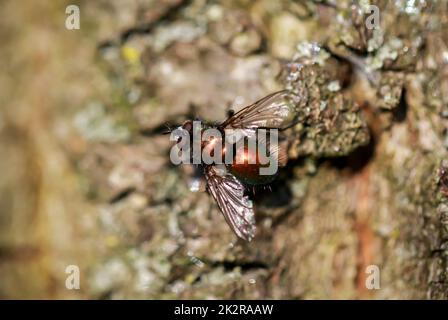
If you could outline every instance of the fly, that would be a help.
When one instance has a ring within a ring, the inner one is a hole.
[[[237,141],[247,141],[251,139],[257,143],[257,150],[261,147],[268,151],[270,161],[276,161],[279,166],[284,166],[287,160],[285,147],[280,147],[279,143],[272,143],[273,135],[294,125],[295,109],[298,97],[289,91],[283,90],[269,95],[231,115],[222,123],[214,125],[200,124],[200,127],[195,126],[193,121],[188,120],[177,129],[187,134],[187,142],[191,140],[196,133],[200,135],[200,155],[205,150],[209,151],[209,155],[223,161],[222,163],[207,163],[201,158],[196,163],[205,178],[207,191],[215,200],[227,223],[237,236],[247,241],[252,240],[255,234],[256,226],[253,205],[247,194],[247,188],[250,186],[268,184],[275,179],[276,173],[268,174],[262,174],[262,170],[267,168],[270,164],[266,162],[266,158],[245,143],[238,144]],[[206,129],[212,129],[216,132],[221,133],[221,139],[214,136],[205,136]],[[221,147],[218,156],[214,151],[217,144]],[[193,152],[189,152],[188,158],[193,160],[194,156]],[[179,144],[183,138],[174,136]],[[230,161],[224,161],[230,155]],[[226,143],[230,140],[233,140],[231,144]]]

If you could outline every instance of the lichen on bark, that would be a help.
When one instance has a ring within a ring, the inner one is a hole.
[[[1,111],[0,128],[7,156],[0,163],[4,172],[15,162],[14,154],[26,159],[19,178],[8,186],[0,185],[7,195],[24,185],[33,186],[17,194],[39,205],[12,210],[23,198],[6,199],[0,208],[9,212],[4,221],[16,216],[27,222],[32,216],[38,223],[36,229],[19,222],[1,238],[0,255],[9,280],[0,284],[0,296],[22,297],[153,298],[239,298],[250,299],[273,298],[302,299],[380,298],[391,299],[415,298],[448,299],[447,263],[448,201],[447,125],[448,111],[448,3],[444,1],[200,1],[82,1],[84,31],[78,33],[80,59],[59,56],[65,45],[74,49],[76,41],[65,43],[66,34],[40,26],[40,37],[54,40],[37,56],[25,49],[27,61],[56,61],[48,67],[63,78],[72,76],[71,68],[60,68],[67,60],[85,73],[63,87],[39,72],[41,82],[59,92],[45,105],[40,88],[28,93],[38,109],[53,115],[52,121],[23,109]],[[257,222],[257,235],[250,244],[237,240],[225,222],[212,198],[204,192],[192,193],[187,186],[193,173],[188,167],[174,167],[169,160],[170,140],[163,132],[195,116],[210,121],[223,120],[230,108],[237,110],[268,94],[286,88],[300,98],[295,105],[297,124],[286,131],[289,161],[269,190],[257,189],[253,196]],[[67,260],[80,264],[86,282],[79,294],[57,289],[65,273],[54,275]],[[381,289],[369,290],[366,286],[368,265],[377,265],[381,273]],[[375,30],[365,27],[369,4],[380,8],[380,24]],[[15,280],[31,292],[27,296],[11,289]],[[20,5],[8,4],[10,17],[21,16]],[[11,45],[0,49],[13,58],[7,47],[28,47],[9,39]],[[22,272],[30,258],[30,283]],[[28,230],[34,230],[33,237],[14,238]],[[47,7],[58,22],[59,8]],[[23,143],[13,146],[17,136],[24,137]],[[18,104],[24,104],[17,95],[9,97]],[[66,171],[54,170],[56,161]]]

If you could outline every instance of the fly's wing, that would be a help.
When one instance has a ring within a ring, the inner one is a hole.
[[[295,114],[295,107],[299,98],[298,96],[287,90],[283,90],[269,95],[251,105],[244,108],[230,117],[219,126],[225,129],[238,129],[255,130],[258,128],[274,128],[281,129],[287,127],[293,123]]]
[[[266,161],[265,157],[269,157],[271,161],[276,161],[279,167],[286,166],[288,160],[287,151],[285,143],[279,142],[278,132],[274,132],[270,133],[263,129],[259,131],[265,131],[266,135],[261,136],[257,136],[258,138],[258,144],[257,149],[259,157],[265,161]],[[271,140],[272,136],[276,136],[272,142]],[[259,149],[264,148],[263,152]]]
[[[217,168],[216,166],[208,166],[205,170],[205,174],[208,190],[216,201],[228,224],[237,236],[247,241],[251,241],[256,230],[254,213],[251,200],[244,194],[245,189],[242,183],[236,179],[233,175],[225,171],[225,167],[221,168]]]

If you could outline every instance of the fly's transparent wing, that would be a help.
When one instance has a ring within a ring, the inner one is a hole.
[[[260,132],[264,131],[267,134],[262,136],[258,135],[257,137],[258,141],[257,151],[259,157],[265,161],[267,156],[270,158],[270,161],[276,161],[279,167],[285,166],[288,160],[287,149],[285,143],[279,142],[278,132],[268,132],[261,128]],[[270,139],[274,137],[274,140]]]
[[[247,241],[251,241],[254,236],[256,227],[254,213],[251,200],[244,194],[245,189],[242,183],[235,178],[232,174],[226,172],[224,168],[218,168],[215,166],[208,166],[205,170],[205,174],[208,190],[216,201],[228,224],[237,236]]]
[[[296,112],[295,111],[295,107],[299,98],[298,96],[287,90],[283,90],[269,95],[251,105],[244,108],[230,117],[219,126],[225,129],[241,129],[254,130],[258,128],[277,128],[279,129],[287,127],[293,123]]]

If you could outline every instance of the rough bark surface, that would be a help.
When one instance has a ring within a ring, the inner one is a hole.
[[[348,298],[401,299],[448,299],[448,1],[266,1],[101,0],[77,2],[81,10],[81,30],[71,31],[64,27],[66,2],[9,1],[0,3],[0,55],[0,171],[0,298],[227,298],[344,299]],[[303,97],[297,105],[298,124],[287,132],[289,163],[269,190],[256,190],[254,197],[258,233],[250,244],[236,239],[208,193],[189,191],[190,169],[171,165],[169,158],[171,143],[163,131],[195,116],[210,121],[224,120],[228,108],[237,109],[284,87]],[[77,264],[81,269],[81,290],[67,290],[65,267]],[[380,290],[365,288],[370,264],[380,267]],[[380,26],[372,30],[365,26],[370,3],[380,8]]]

